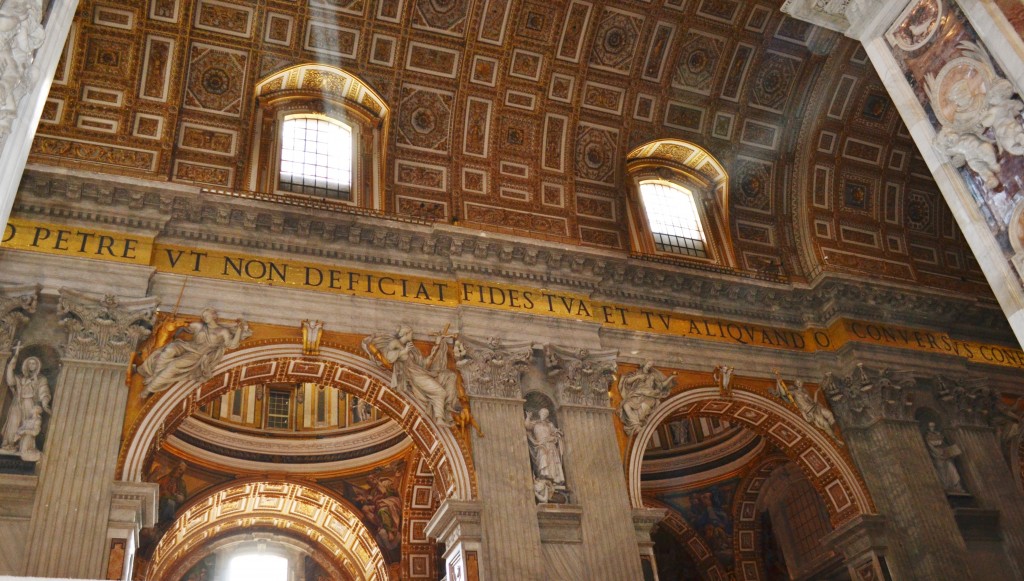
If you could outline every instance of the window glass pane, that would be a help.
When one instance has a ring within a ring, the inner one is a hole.
[[[703,232],[694,198],[690,191],[668,184],[659,182],[646,182],[640,184],[640,192],[657,251],[667,252],[697,257],[706,258],[707,254]]]
[[[228,577],[228,581],[287,581],[288,577],[287,567],[288,563],[286,558],[274,555],[250,554],[252,555],[243,555],[233,558],[230,562]]]
[[[290,403],[290,393],[278,391],[271,391],[269,395],[268,404],[267,423],[267,427],[272,428],[279,428],[286,429],[290,427],[290,415],[289,411]]]
[[[348,199],[351,190],[352,172],[352,133],[348,128],[332,120],[315,117],[286,117],[282,125],[281,138],[281,162],[278,189],[287,191],[320,197]]]

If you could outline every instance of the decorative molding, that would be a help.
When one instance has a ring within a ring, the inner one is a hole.
[[[9,352],[13,346],[20,326],[27,322],[36,310],[41,286],[37,284],[32,285],[4,286],[0,288],[0,352]]]
[[[64,348],[64,359],[86,361],[124,365],[128,364],[139,340],[148,336],[152,329],[159,300],[155,298],[120,299],[112,295],[99,296],[62,287],[58,306],[59,322],[66,330],[69,336]]]

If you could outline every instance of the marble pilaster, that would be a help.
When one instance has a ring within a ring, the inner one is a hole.
[[[480,571],[480,556],[482,544],[481,514],[483,510],[479,501],[462,501],[447,499],[440,506],[425,528],[425,534],[445,545],[444,560],[444,578],[449,580],[458,579],[469,581],[478,581],[490,579]]]
[[[1001,453],[1001,448],[992,429],[984,426],[962,424],[952,431],[952,439],[961,449],[960,463],[969,482],[979,484],[970,488],[982,507],[997,510],[1004,551],[1009,558],[1013,572],[1008,572],[1008,577],[1024,579],[1024,495],[1017,486]]]
[[[822,542],[826,545],[832,545],[842,554],[851,579],[858,581],[868,581],[874,579],[886,579],[891,577],[891,571],[888,566],[886,556],[888,543],[885,534],[885,519],[876,515],[863,515],[845,524],[828,535]]]
[[[484,436],[471,431],[474,462],[477,474],[478,492],[483,509],[480,515],[482,534],[487,541],[482,548],[479,561],[481,578],[491,580],[508,579],[545,580],[540,533],[537,523],[529,449],[523,422],[523,402],[520,385],[521,377],[532,355],[529,344],[504,345],[493,339],[483,343],[463,338],[456,350],[458,361],[474,417]]]
[[[61,370],[55,389],[50,429],[39,469],[39,480],[29,528],[24,573],[31,576],[98,578],[105,575],[104,567],[109,548],[108,533],[118,446],[128,391],[124,384],[126,366],[138,340],[148,335],[155,313],[156,299],[121,299],[111,296],[100,297],[62,289],[59,304],[60,323],[68,333]]]
[[[969,579],[967,548],[959,530],[952,510],[936,474],[917,423],[909,420],[880,419],[862,427],[844,427],[843,432],[850,452],[868,487],[880,513],[887,518],[888,537],[893,539],[887,559],[893,578],[906,580]]]

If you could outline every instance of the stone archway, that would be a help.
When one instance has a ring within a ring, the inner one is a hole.
[[[148,400],[123,441],[118,464],[118,476],[125,481],[143,481],[145,465],[166,434],[173,433],[179,424],[201,406],[231,390],[250,385],[274,382],[292,383],[313,382],[351,393],[374,406],[404,429],[431,468],[441,493],[447,498],[469,500],[476,497],[476,485],[471,456],[465,444],[449,429],[440,427],[411,399],[391,388],[389,377],[369,360],[353,352],[335,347],[322,347],[318,356],[304,356],[301,342],[279,342],[240,349],[226,355],[214,371],[212,378],[206,382],[182,381]]]
[[[233,481],[195,499],[180,513],[154,550],[154,569],[148,572],[148,578],[159,580],[180,578],[188,557],[203,545],[232,532],[264,528],[288,532],[304,538],[333,557],[337,564],[355,581],[386,581],[390,579],[387,566],[373,536],[350,506],[327,490],[311,484],[269,480],[252,480],[243,482]]]
[[[875,507],[866,486],[847,453],[822,432],[811,426],[795,412],[763,395],[742,386],[734,386],[731,397],[723,398],[717,386],[694,388],[679,392],[662,402],[652,413],[645,427],[628,442],[626,451],[627,471],[630,500],[634,508],[644,507],[640,484],[641,467],[645,450],[658,425],[673,414],[713,417],[740,424],[758,433],[770,441],[801,469],[825,501],[834,528],[860,515],[875,513]]]
[[[666,515],[659,525],[665,527],[691,557],[697,565],[703,581],[725,581],[727,574],[727,570],[721,563],[706,542],[674,508],[667,504],[652,498],[647,497],[643,500],[646,506],[666,509]]]

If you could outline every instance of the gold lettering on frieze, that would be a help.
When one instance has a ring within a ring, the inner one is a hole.
[[[955,339],[946,333],[854,320],[839,320],[827,328],[788,329],[600,301],[575,293],[465,279],[435,279],[277,258],[154,243],[152,239],[112,232],[32,222],[14,218],[6,226],[0,247],[150,266],[161,272],[288,287],[353,296],[452,307],[462,305],[546,317],[557,317],[589,322],[608,327],[701,340],[801,352],[834,351],[850,341],[948,355],[978,363],[1024,369],[1024,352],[1017,348]]]

